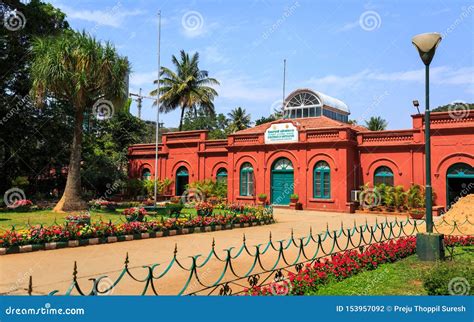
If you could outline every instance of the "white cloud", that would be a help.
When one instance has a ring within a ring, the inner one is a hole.
[[[74,19],[87,21],[92,22],[98,25],[108,26],[112,27],[117,28],[121,27],[126,17],[133,16],[141,15],[145,13],[144,11],[136,9],[134,10],[129,10],[123,7],[119,1],[115,6],[108,8],[104,10],[82,10],[73,8],[69,6],[58,3],[55,6],[59,7],[62,11],[66,13],[68,19]]]
[[[241,100],[259,102],[266,102],[278,99],[281,95],[281,89],[262,86],[262,82],[254,78],[241,74],[236,74],[234,71],[228,70],[217,72],[215,78],[218,79],[221,85],[217,88],[220,98],[236,100]]]
[[[201,56],[206,60],[211,63],[225,63],[229,61],[229,60],[220,50],[217,46],[207,46],[202,52]]]
[[[424,82],[424,69],[422,69],[394,72],[388,72],[390,73],[369,70],[367,69],[353,74],[341,76],[337,75],[330,75],[319,78],[311,78],[307,83],[315,88],[318,88],[336,85],[340,87],[354,87],[365,81],[378,81],[401,82]],[[433,84],[446,85],[474,85],[474,67],[463,67],[456,69],[446,66],[442,66],[438,67],[430,68],[430,80]]]
[[[359,20],[356,21],[347,23],[343,26],[340,28],[335,31],[337,32],[343,32],[351,30],[360,26],[359,21]]]
[[[152,87],[153,85],[153,81],[157,79],[157,70],[149,72],[132,73],[130,76],[130,86],[137,87],[141,87],[145,86],[148,87]]]

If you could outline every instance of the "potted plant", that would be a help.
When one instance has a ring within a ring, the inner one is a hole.
[[[262,193],[258,195],[258,199],[261,203],[265,204],[266,203],[267,195],[263,193]]]
[[[139,221],[139,222],[143,221],[145,216],[147,215],[147,211],[143,208],[135,207],[132,208],[124,209],[123,214],[126,218],[127,222],[132,222]]]
[[[211,203],[207,202],[198,202],[195,207],[197,212],[197,215],[200,216],[211,216],[213,212],[214,207]]]
[[[409,210],[410,217],[413,219],[422,219],[425,215],[425,209],[421,208],[413,208]]]
[[[90,225],[91,223],[91,218],[89,214],[85,213],[85,214],[74,215],[76,214],[69,215],[65,218],[68,225],[82,225],[80,226]]]
[[[296,204],[298,202],[299,198],[300,197],[296,194],[291,194],[290,197],[290,201],[292,204]]]
[[[301,202],[296,202],[295,205],[295,210],[303,210],[303,206]]]

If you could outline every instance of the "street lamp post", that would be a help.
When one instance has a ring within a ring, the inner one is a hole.
[[[412,43],[417,49],[422,60],[425,65],[425,126],[425,153],[426,187],[425,192],[426,197],[425,201],[426,209],[426,234],[417,234],[417,254],[421,260],[435,260],[444,258],[443,238],[443,234],[433,234],[432,198],[431,173],[431,154],[430,131],[430,118],[429,95],[429,66],[434,56],[436,49],[442,38],[439,33],[426,33],[413,36]]]

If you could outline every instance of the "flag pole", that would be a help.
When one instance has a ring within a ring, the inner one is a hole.
[[[160,96],[160,74],[161,64],[160,60],[161,34],[161,9],[158,13],[158,70],[157,87],[157,91],[156,104],[157,102],[156,125],[155,150],[154,185],[154,207],[156,207],[157,199],[157,191],[158,169],[158,152],[159,130],[160,125],[159,120]]]

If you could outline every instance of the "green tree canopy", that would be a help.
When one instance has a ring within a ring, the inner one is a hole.
[[[109,115],[123,107],[126,82],[125,79],[129,71],[129,65],[127,60],[119,56],[114,47],[109,43],[102,44],[84,32],[80,33],[69,31],[60,35],[34,39],[32,50],[33,58],[31,66],[32,88],[32,94],[35,98],[38,105],[42,105],[49,99],[57,99],[67,101],[74,110],[74,128],[68,172],[65,190],[61,199],[55,208],[56,211],[69,210],[80,210],[86,206],[81,197],[81,173],[80,175],[84,113],[91,110],[93,106],[99,108],[94,112],[99,113],[105,109]],[[116,103],[112,106],[109,101],[105,101],[96,106],[100,99],[106,99]]]
[[[199,69],[199,54],[196,52],[191,56],[183,50],[181,50],[179,60],[174,54],[172,57],[172,62],[176,71],[174,71],[166,67],[161,68],[160,88],[161,94],[161,102],[160,111],[167,113],[181,107],[179,130],[180,132],[182,129],[183,120],[186,109],[197,113],[197,108],[201,107],[209,114],[215,113],[213,100],[218,94],[216,90],[211,86],[220,84],[217,80],[209,77],[208,71]],[[149,95],[156,96],[158,90],[154,90]],[[155,80],[154,84],[157,84],[157,80]]]
[[[387,129],[388,123],[386,120],[379,116],[375,117],[373,116],[367,121],[368,120],[365,121],[366,125],[367,128],[372,131],[382,131]]]
[[[249,113],[248,115],[245,109],[241,107],[238,107],[234,109],[229,113],[228,112],[228,116],[230,120],[230,128],[232,133],[238,131],[248,128],[251,126],[251,117]]]

